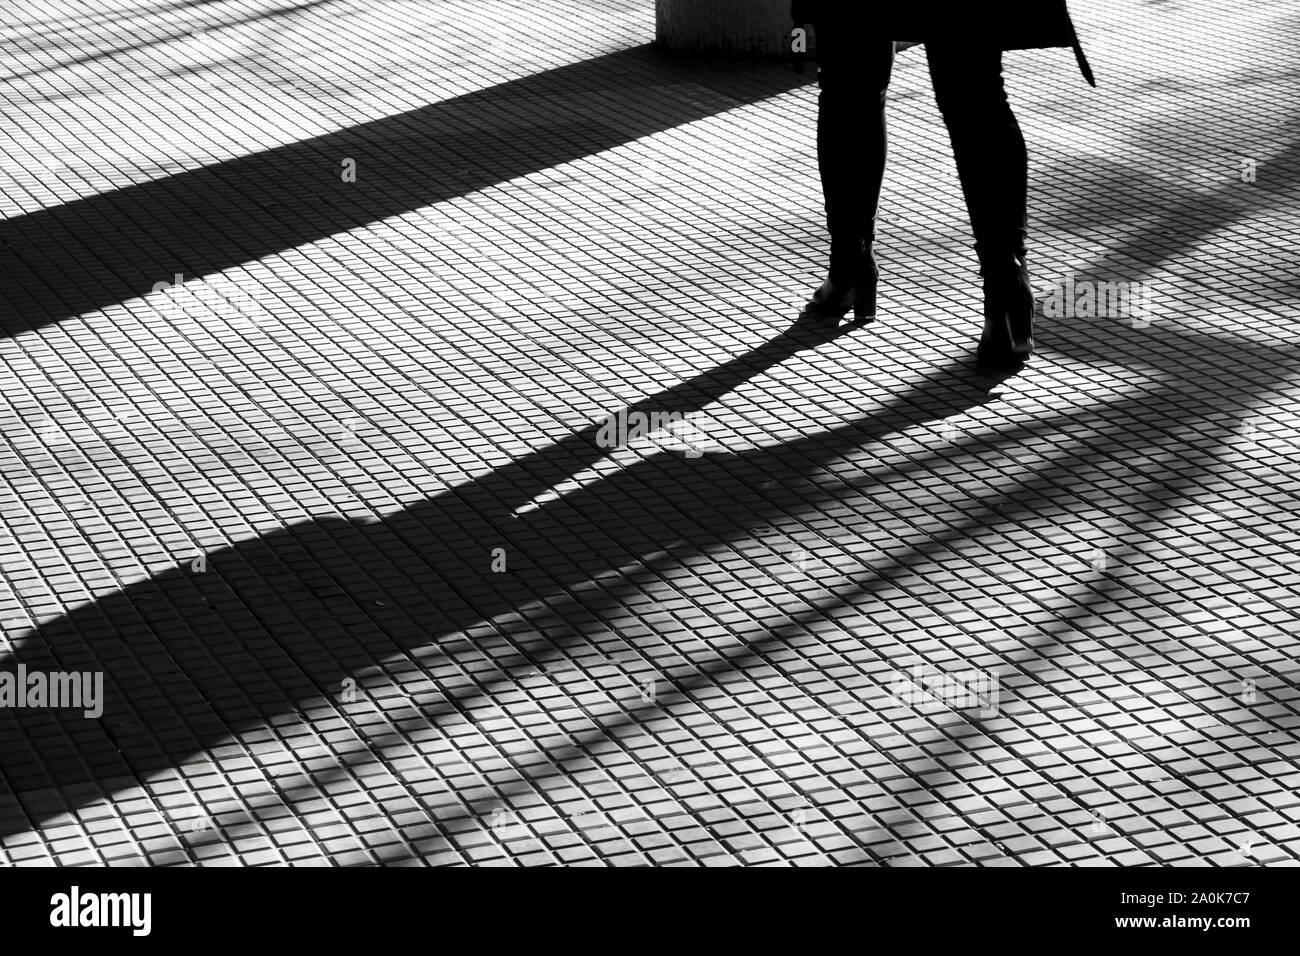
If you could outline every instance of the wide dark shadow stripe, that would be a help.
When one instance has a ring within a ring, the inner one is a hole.
[[[369,525],[324,516],[211,553],[206,573],[186,564],[72,611],[18,640],[2,669],[102,671],[106,702],[102,720],[84,720],[78,712],[0,708],[0,837],[29,828],[106,791],[198,758],[229,736],[292,721],[322,697],[335,697],[346,677],[405,653],[435,658],[429,673],[445,694],[427,717],[472,716],[484,689],[528,657],[474,659],[464,671],[454,637],[464,633],[474,642],[497,633],[494,621],[507,614],[533,630],[558,607],[566,629],[550,645],[560,654],[579,637],[579,622],[621,607],[621,566],[643,567],[667,546],[678,555],[706,553],[777,517],[815,506],[806,476],[867,441],[986,402],[986,380],[944,368],[867,416],[775,446],[691,460],[665,451],[518,517],[509,510],[539,489],[580,471],[607,453],[594,446],[594,427]],[[633,406],[687,412],[705,407],[741,384],[826,339],[793,329],[718,367]],[[491,547],[508,549],[510,573],[486,573]]]
[[[797,87],[812,79],[773,65],[720,69],[672,60],[645,46],[584,61],[336,132],[6,220],[0,228],[0,332],[11,335],[141,296],[179,272],[187,279],[211,274],[338,233],[586,156]],[[342,182],[342,160],[357,160],[357,182]]]

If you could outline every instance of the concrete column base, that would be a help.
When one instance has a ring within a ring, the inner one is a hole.
[[[750,59],[781,58],[789,56],[791,37],[790,0],[656,0],[656,42],[661,49],[673,53],[730,59]]]

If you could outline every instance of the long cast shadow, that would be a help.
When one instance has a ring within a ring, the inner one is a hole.
[[[1156,387],[1097,413],[1072,412],[1038,425],[1097,423],[1097,441],[1128,434],[1148,416],[1167,418],[1169,405],[1176,403],[1184,423],[1208,423],[1216,416],[1248,417],[1261,396],[1282,385],[1300,364],[1300,350],[1270,347],[1258,342],[1206,335],[1175,325],[1166,316],[1147,327],[1132,327],[1126,322],[1106,319],[1105,334],[1095,321],[1076,319],[1044,323],[1047,339],[1059,354],[1092,364],[1099,360],[1146,367]],[[1152,267],[1194,247],[1211,232],[1278,201],[1300,176],[1300,144],[1292,141],[1278,156],[1279,177],[1268,192],[1242,200],[1226,191],[1199,198],[1192,217],[1182,193],[1167,196],[1171,209],[1122,242],[1111,245],[1083,273],[1108,279],[1132,275],[1136,263]],[[1013,495],[994,495],[925,543],[882,562],[866,580],[836,593],[836,605],[868,600],[893,585],[893,577],[937,560],[947,548],[975,535],[1051,506],[1052,492],[1062,484],[1074,485],[1088,473],[1082,464],[1094,453],[1105,461],[1107,452],[1094,452],[1091,441],[1081,438],[1061,447],[1050,465],[1018,485]],[[1141,479],[1126,490],[1127,501],[1138,495],[1150,502],[1137,533],[1160,524],[1178,503],[1189,499],[1224,465],[1187,465],[1180,450],[1158,451],[1148,438],[1141,442]],[[692,694],[726,674],[743,672],[814,623],[824,623],[825,608],[816,607],[777,626],[771,634],[721,653],[656,696],[656,707],[663,711],[692,700]],[[1104,574],[1087,584],[1084,595],[1038,609],[1039,633],[1002,657],[1004,666],[1015,668],[1036,660],[1066,637],[1097,606],[1133,584]],[[590,745],[646,718],[642,710],[602,722],[570,743],[546,752],[553,765],[580,757]],[[537,785],[546,775],[523,770],[515,781],[497,785],[497,794],[472,801],[473,814],[482,817]],[[917,748],[918,759],[890,755],[910,776],[926,777],[929,787],[960,780],[957,772]],[[965,755],[976,740],[1000,737],[997,727],[984,728],[977,717],[962,717],[982,734],[948,736]],[[998,434],[993,445],[1003,448],[1034,434],[1028,427]],[[1229,403],[1214,387],[1236,372],[1237,394]],[[1086,201],[1094,192],[1080,187],[1080,205],[1067,222],[1092,211]],[[974,456],[985,442],[972,439],[957,443],[955,450]],[[1151,192],[1151,183],[1134,184],[1129,170],[1122,180],[1136,193]],[[1112,559],[1127,560],[1134,556],[1117,547],[1109,549]],[[1212,433],[1201,440],[1211,449],[1223,440]],[[804,689],[817,702],[830,707],[816,692]],[[1201,709],[1201,702],[1188,696],[1186,703]]]
[[[643,46],[551,70],[336,132],[79,200],[0,222],[0,334],[11,335],[142,296],[178,273],[189,279],[208,275],[344,231],[594,154],[645,136],[793,89],[809,79],[767,65],[715,71],[676,61]],[[344,159],[356,160],[356,182],[343,182]]]
[[[230,735],[272,725],[323,696],[337,696],[347,676],[404,652],[434,648],[453,635],[494,633],[494,619],[544,616],[567,601],[587,619],[601,600],[573,599],[576,591],[601,581],[613,591],[628,571],[653,564],[668,548],[672,559],[714,549],[766,522],[804,509],[808,474],[860,444],[917,423],[943,418],[987,400],[987,382],[958,365],[927,378],[924,384],[863,419],[772,448],[693,458],[665,451],[523,512],[516,509],[611,453],[597,441],[602,422],[372,525],[323,517],[208,555],[206,571],[184,565],[74,611],[20,639],[4,670],[104,672],[106,711],[98,721],[65,711],[0,709],[0,771],[13,797],[0,808],[0,835],[24,830],[97,795],[202,754]],[[691,413],[823,338],[796,327],[742,356],[629,407],[629,411]],[[459,667],[451,649],[434,669],[451,711],[473,718],[466,704],[485,679]],[[496,547],[507,551],[509,573],[490,573]]]

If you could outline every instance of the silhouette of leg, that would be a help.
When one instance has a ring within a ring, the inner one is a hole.
[[[1026,251],[1027,218],[1026,214],[1027,154],[1023,136],[1004,91],[1001,50],[990,47],[974,47],[948,41],[927,43],[927,55],[937,103],[947,127],[981,262],[999,261],[1013,254],[1022,260]]]
[[[981,358],[991,364],[1005,365],[1020,362],[1032,354],[1034,299],[1025,263],[1027,232],[1027,156],[1024,139],[1004,90],[1000,48],[944,41],[927,44],[927,54],[937,102],[948,129],[973,232],[983,280],[985,324],[979,350]]]
[[[837,284],[851,283],[859,262],[863,242],[874,239],[874,224],[887,153],[885,105],[893,60],[892,39],[871,36],[863,15],[836,11],[815,24],[820,93],[817,132],[818,161],[823,190],[827,225],[831,240],[830,280]]]

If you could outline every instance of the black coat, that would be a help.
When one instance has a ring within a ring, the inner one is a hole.
[[[1073,47],[1084,77],[1095,86],[1092,74],[1075,32],[1065,0],[888,0],[884,2],[865,0],[793,0],[791,15],[796,23],[817,23],[828,19],[839,20],[846,16],[863,23],[876,35],[896,40],[928,42],[944,39],[994,43],[1004,50],[1056,47]]]

